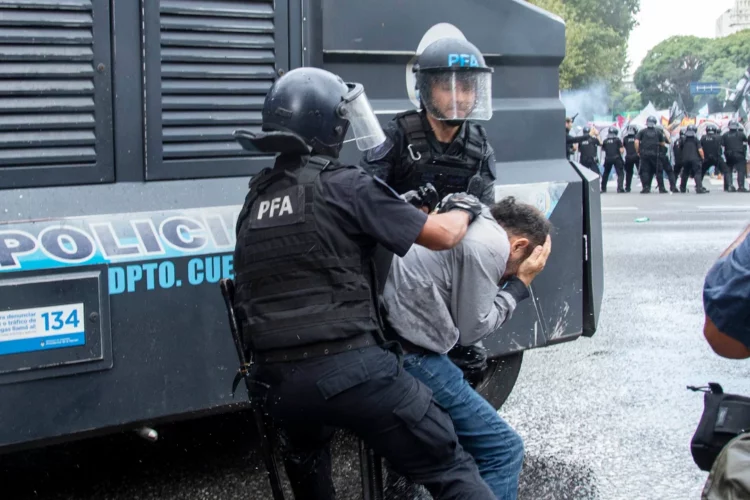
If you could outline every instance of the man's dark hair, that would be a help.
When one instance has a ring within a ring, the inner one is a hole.
[[[550,233],[552,229],[552,225],[541,211],[529,204],[517,202],[513,196],[509,196],[490,206],[491,214],[509,235],[528,238],[530,242],[528,253],[530,254],[537,245],[544,245],[546,238]]]

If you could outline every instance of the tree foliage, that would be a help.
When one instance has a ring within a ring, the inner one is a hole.
[[[668,107],[676,100],[682,100],[687,111],[695,111],[697,102],[706,100],[690,95],[689,82],[706,81],[717,82],[732,89],[750,63],[750,30],[746,30],[718,39],[707,39],[688,36],[678,36],[667,39],[650,50],[635,74],[634,83],[641,93],[644,102],[651,101],[658,108]],[[723,90],[718,99],[723,100],[725,94]]]
[[[560,68],[560,89],[572,89],[584,87],[594,82],[604,82],[616,86],[621,80],[627,69],[627,41],[630,33],[635,25],[635,17],[640,7],[640,0],[528,0],[532,3],[563,18],[566,23],[566,56]]]

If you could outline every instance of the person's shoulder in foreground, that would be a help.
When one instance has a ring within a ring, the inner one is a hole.
[[[750,240],[750,225],[743,233],[724,253],[708,272],[704,282],[703,299],[706,318],[704,332],[707,340],[716,353],[724,357],[744,359],[750,357]]]

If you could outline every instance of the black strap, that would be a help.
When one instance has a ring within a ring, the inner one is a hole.
[[[358,258],[343,258],[333,257],[322,259],[313,257],[307,261],[301,261],[284,264],[283,273],[289,273],[299,271],[305,271],[316,270],[324,268],[338,268],[359,273],[361,269],[361,260]],[[246,282],[270,276],[279,275],[279,269],[274,267],[268,262],[262,262],[249,265],[237,277],[237,281]]]
[[[255,362],[261,364],[283,362],[290,362],[316,358],[321,356],[338,354],[344,352],[356,349],[375,346],[377,343],[376,339],[370,334],[365,334],[358,337],[343,340],[313,344],[296,348],[261,352],[255,352],[256,357]]]
[[[431,161],[431,150],[421,115],[414,111],[406,113],[399,117],[398,121],[400,126],[404,131],[407,144],[407,148],[409,151],[409,157],[412,162],[421,162],[425,163]]]
[[[464,146],[465,155],[472,158],[477,162],[483,161],[486,155],[486,132],[481,125],[472,123],[467,123],[467,128]]]
[[[250,284],[252,294],[256,293],[256,286],[261,287],[264,292],[271,295],[282,294],[297,290],[311,288],[318,286],[325,287],[329,287],[356,282],[361,276],[357,274],[347,272],[339,274],[324,274],[313,277],[315,278],[293,279],[286,279],[281,282],[270,285],[258,285]]]
[[[369,304],[371,299],[370,294],[368,290],[355,290],[357,291],[321,292],[309,292],[302,296],[288,298],[284,300],[275,300],[271,302],[267,302],[262,305],[264,313],[275,313],[295,310],[308,307],[356,302],[365,303]],[[266,301],[271,300],[274,294],[269,293],[265,293],[266,287],[260,287],[263,293],[258,300]],[[250,300],[251,308],[254,301]]]
[[[304,328],[310,328],[316,325],[327,323],[334,323],[343,321],[348,323],[358,319],[365,319],[372,320],[371,304],[367,303],[360,306],[342,309],[309,314],[305,318],[305,324]],[[252,336],[268,335],[280,330],[297,329],[302,329],[299,316],[292,318],[279,319],[267,321],[263,324],[245,324],[246,331]]]

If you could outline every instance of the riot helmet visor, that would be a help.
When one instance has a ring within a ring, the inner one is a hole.
[[[421,100],[428,113],[440,120],[488,120],[492,117],[491,72],[489,68],[472,68],[449,70],[423,70],[419,72],[417,79],[417,89]]]
[[[384,142],[386,138],[378,120],[370,104],[362,85],[357,83],[347,83],[349,91],[342,101],[339,105],[337,111],[338,115],[348,121],[350,125],[350,129],[357,146],[360,151],[366,151],[378,146]]]

